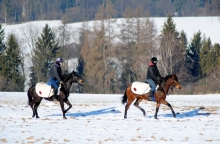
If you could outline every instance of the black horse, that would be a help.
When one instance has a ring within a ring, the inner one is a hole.
[[[76,72],[72,71],[71,73],[67,74],[64,78],[64,83],[61,85],[60,92],[58,96],[58,100],[60,103],[63,115],[63,118],[66,119],[65,114],[72,106],[68,99],[70,89],[72,85],[72,83],[76,83],[83,84],[84,81],[82,80]],[[35,85],[31,87],[30,87],[27,93],[28,97],[28,103],[32,109],[33,113],[33,119],[36,115],[36,118],[39,118],[37,110],[43,98],[44,97],[40,97],[36,92]],[[52,97],[44,98],[45,99],[49,101],[53,101],[53,95]],[[64,102],[69,106],[65,111],[64,109]]]

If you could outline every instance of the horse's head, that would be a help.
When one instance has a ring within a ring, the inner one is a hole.
[[[74,71],[71,72],[71,73],[67,75],[64,79],[64,82],[67,83],[68,82],[69,83],[78,82],[79,84],[83,84],[84,82],[84,80],[80,78],[80,76]]]
[[[165,80],[166,85],[174,87],[177,89],[181,89],[181,86],[179,82],[178,81],[178,77],[174,74],[166,76],[164,82]]]

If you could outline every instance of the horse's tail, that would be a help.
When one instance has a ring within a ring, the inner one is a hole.
[[[121,99],[122,104],[128,103],[127,102],[127,97],[126,90],[123,97],[122,95],[122,101]]]
[[[29,88],[27,93],[28,99],[28,105],[30,105],[32,101],[32,97],[30,93],[30,90],[33,86]]]

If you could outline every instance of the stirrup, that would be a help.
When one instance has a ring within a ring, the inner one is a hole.
[[[53,101],[58,101],[58,96],[57,95],[53,95]]]
[[[148,96],[149,101],[153,101],[153,97],[152,96]]]

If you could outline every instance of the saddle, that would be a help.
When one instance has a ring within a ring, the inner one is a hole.
[[[50,82],[44,83],[45,82],[40,82],[38,83],[37,83],[35,87],[36,91],[36,92],[39,96],[44,98],[48,98],[54,95],[55,89],[53,88],[51,83]]]
[[[136,94],[141,95],[145,94],[150,92],[150,88],[151,89],[149,84],[144,82],[133,82],[131,86],[131,91]],[[157,85],[156,90],[158,87]]]

